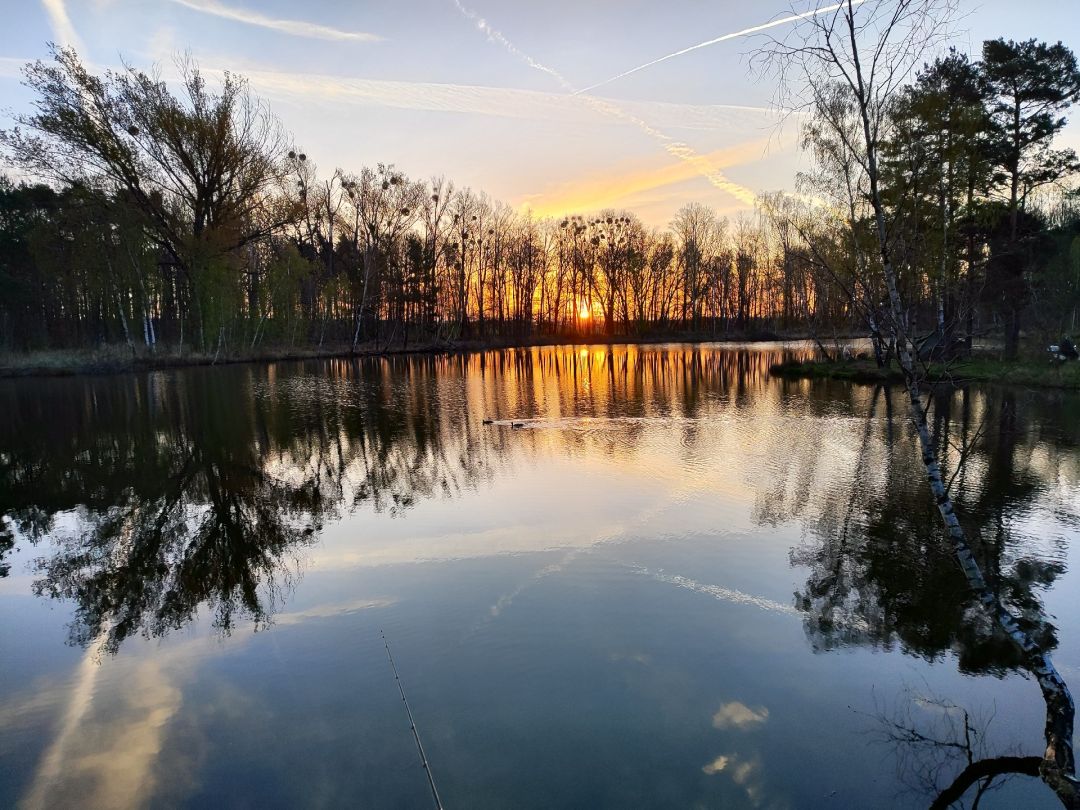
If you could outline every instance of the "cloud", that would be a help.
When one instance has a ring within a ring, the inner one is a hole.
[[[643,167],[639,158],[627,165],[617,166],[592,176],[562,184],[543,194],[530,196],[527,203],[537,216],[563,215],[569,212],[585,213],[613,207],[627,207],[629,199],[655,190],[680,184],[700,176],[703,170],[718,173],[723,169],[752,162],[761,158],[767,145],[767,139],[739,143],[732,147],[697,156],[697,161],[666,162]]]
[[[12,57],[0,57],[0,78],[15,79],[21,79],[23,75],[23,69],[25,65],[34,60],[26,59],[20,59]]]
[[[280,614],[271,618],[275,626],[289,626],[303,623],[313,619],[331,618],[353,614],[365,610],[380,609],[393,605],[396,600],[390,599],[363,599],[340,603],[317,605],[304,610]]]
[[[702,767],[703,773],[710,776],[725,772],[730,776],[731,780],[745,792],[747,801],[739,803],[742,805],[758,807],[762,805],[765,798],[764,781],[760,759],[756,756],[748,759],[737,754],[719,756]],[[770,807],[786,807],[786,802],[774,800],[768,803]]]
[[[475,12],[463,6],[459,0],[454,0],[455,7],[467,18],[477,24],[478,28],[492,41],[500,45],[516,58],[523,61],[530,67],[553,77],[563,90],[584,100],[586,104],[600,114],[631,124],[658,143],[670,155],[695,167],[698,173],[716,188],[727,193],[744,204],[752,205],[757,197],[753,191],[730,180],[717,168],[708,164],[691,146],[673,138],[665,132],[622,108],[611,100],[595,98],[575,89],[574,85],[558,71],[536,60],[518,48],[506,37]]]
[[[620,652],[614,652],[609,655],[609,660],[613,662],[622,662],[626,661],[645,666],[652,664],[652,656],[647,653],[641,652],[624,653]]]
[[[127,660],[117,664],[123,674],[100,683],[104,638],[103,634],[83,655],[57,735],[46,750],[30,787],[20,804],[23,810],[68,806],[107,807],[133,807],[146,806],[158,787],[160,774],[155,767],[166,738],[170,722],[181,707],[182,691],[170,678],[175,674],[162,660],[154,659],[137,663],[132,670]],[[125,686],[117,693],[112,692],[118,682]],[[98,691],[110,691],[104,701]],[[55,688],[45,694],[55,694]]]
[[[575,98],[566,94],[487,86],[355,78],[336,75],[286,72],[262,69],[253,66],[239,69],[258,93],[272,100],[309,104],[314,101],[336,105],[351,104],[414,110],[481,115],[583,125],[603,123],[618,124],[597,117],[592,104],[609,100]],[[725,105],[697,105],[660,102],[619,102],[627,111],[636,116],[664,121],[668,127],[716,132],[747,128],[765,129],[771,123],[773,113],[765,108]],[[219,76],[225,70],[204,59],[202,72]]]
[[[374,42],[382,40],[380,36],[365,32],[348,31],[305,21],[288,19],[275,19],[254,11],[226,6],[216,0],[171,0],[171,2],[197,12],[203,13],[296,36],[317,39],[335,41]],[[60,0],[43,0],[47,4],[60,2]]]
[[[349,105],[538,121],[548,125],[621,127],[627,122],[666,142],[665,149],[696,167],[698,176],[713,169],[706,160],[684,144],[652,128],[648,120],[662,120],[668,129],[710,132],[710,137],[731,138],[745,132],[771,132],[776,122],[776,112],[766,107],[720,104],[701,105],[651,101],[619,102],[601,97],[574,97],[569,94],[490,86],[358,78],[333,74],[299,73],[274,70],[257,63],[231,64],[219,55],[200,59],[203,74],[221,78],[227,69],[248,79],[255,92],[267,100],[310,108],[313,103],[331,105],[336,116]],[[742,198],[744,203],[754,202],[752,192],[746,191]],[[165,54],[158,49],[152,55],[163,63]],[[166,78],[175,79],[175,73],[165,64]]]
[[[34,780],[23,804],[29,809],[48,806],[48,793],[51,785],[59,779],[68,755],[69,748],[73,745],[85,717],[89,713],[100,669],[99,663],[104,650],[105,638],[103,633],[83,655],[75,679],[75,683],[60,723],[59,732],[42,757]]]
[[[588,96],[581,96],[592,107],[601,113],[632,124],[660,144],[667,153],[692,167],[713,186],[729,194],[741,202],[751,206],[755,201],[756,197],[755,192],[730,180],[713,164],[689,145],[674,138],[611,102]]]
[[[714,775],[726,769],[730,761],[729,757],[721,755],[711,762],[702,767],[702,771],[708,775]]]
[[[192,673],[192,647],[201,641],[194,636],[158,653],[152,659],[140,661],[127,658],[105,658],[106,633],[100,634],[84,653],[71,681],[50,684],[19,702],[0,704],[0,731],[42,721],[42,714],[63,706],[56,734],[43,755],[28,791],[20,803],[23,810],[78,805],[93,807],[147,807],[159,786],[161,771],[156,767],[173,719],[183,705],[182,681]],[[396,600],[376,598],[318,605],[275,617],[275,625],[289,626],[389,606]],[[175,771],[179,763],[173,757],[169,768]]]
[[[712,724],[716,729],[731,729],[746,730],[765,723],[770,715],[767,708],[762,706],[751,708],[738,701],[733,701],[722,705],[718,711],[713,715]]]
[[[84,47],[74,28],[67,11],[64,0],[41,0],[43,7],[47,14],[54,37],[59,45],[74,48],[80,52],[84,52]]]
[[[638,173],[601,182],[608,188],[578,189],[566,203],[532,203],[537,213],[564,213],[566,209],[589,210],[624,203],[625,194],[701,177],[745,206],[753,205],[756,193],[724,176],[723,167],[761,159],[770,143],[768,137],[742,143],[738,160],[731,160],[727,155],[701,154],[682,141],[653,127],[646,119],[663,120],[668,129],[702,130],[715,133],[767,132],[775,113],[765,108],[724,105],[694,105],[657,102],[615,102],[606,98],[483,86],[362,79],[319,74],[297,74],[251,69],[243,71],[256,91],[269,99],[307,105],[317,100],[335,105],[349,104],[542,121],[547,125],[612,126],[628,123],[661,144],[666,153],[680,161],[661,171],[664,176],[653,181],[643,180]],[[222,72],[207,68],[206,73]]]

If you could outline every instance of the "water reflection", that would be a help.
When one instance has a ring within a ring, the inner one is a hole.
[[[989,739],[994,716],[990,711],[973,712],[964,706],[939,696],[906,690],[890,709],[883,708],[878,712],[876,733],[879,740],[893,750],[902,784],[918,798],[926,798],[932,810],[959,806],[970,790],[971,807],[977,807],[988,793],[1001,787],[1005,781],[1018,776],[1039,779],[1042,757],[1024,756],[1012,751],[1003,754]]]
[[[818,652],[856,645],[888,650],[897,644],[905,653],[933,662],[951,652],[963,673],[1004,675],[1010,669],[1031,675],[1033,663],[990,615],[961,572],[924,487],[923,470],[909,432],[895,422],[891,391],[876,387],[864,412],[862,433],[847,465],[820,465],[820,444],[807,442],[785,445],[786,471],[760,492],[755,513],[764,524],[797,517],[807,527],[804,542],[791,550],[791,564],[807,570],[806,584],[795,592],[795,604],[803,614],[806,637]],[[1039,651],[1050,652],[1058,646],[1057,631],[1043,605],[1044,596],[1066,569],[1067,541],[1060,533],[1016,530],[1048,505],[1057,523],[1077,525],[1077,513],[1054,493],[1063,476],[1075,478],[1076,435],[1055,430],[1043,434],[1045,409],[1054,410],[1062,398],[1028,398],[1023,419],[1015,390],[958,391],[942,388],[930,396],[934,443],[971,546],[996,600],[1014,614]],[[915,774],[936,807],[950,807],[975,785],[974,805],[998,778],[1011,775],[1040,776],[1043,758],[988,754],[975,748],[983,736],[965,707],[939,700],[928,731],[909,710],[904,720],[884,720],[888,740],[906,752],[896,758]],[[1075,785],[1046,778],[1067,807],[1076,804]],[[1056,704],[1047,699],[1047,742],[1059,718]],[[1071,738],[1072,706],[1064,709]]]
[[[162,717],[189,719],[194,709],[181,701],[189,651],[166,660],[133,637],[161,637],[208,616],[222,633],[266,625],[317,627],[370,608],[411,610],[408,632],[442,637],[462,655],[426,684],[447,704],[440,760],[445,774],[478,774],[497,784],[506,750],[520,748],[536,760],[537,791],[570,765],[551,752],[578,751],[574,761],[592,771],[599,740],[559,716],[577,736],[574,749],[557,734],[529,736],[563,706],[587,707],[590,726],[626,729],[625,759],[604,784],[624,799],[640,789],[710,807],[717,800],[766,805],[799,788],[783,787],[800,721],[833,698],[831,681],[800,694],[807,658],[821,663],[836,649],[891,650],[973,675],[1024,673],[1023,663],[972,598],[938,527],[898,392],[834,382],[769,379],[767,368],[789,349],[745,350],[670,346],[533,349],[466,355],[231,367],[139,376],[0,382],[0,567],[13,555],[6,592],[26,573],[35,592],[70,609],[70,640],[88,649],[81,668],[93,692],[98,653],[139,652],[113,658],[118,671],[141,666],[132,718],[153,700]],[[1080,526],[1071,500],[1080,486],[1080,424],[1069,418],[1075,396],[976,389],[942,392],[932,402],[934,434],[957,495],[957,506],[995,591],[1049,650],[1068,638],[1046,608],[1052,587],[1066,576],[1067,530]],[[926,754],[937,770],[923,780],[926,796],[1005,765],[1031,769],[989,737],[962,757]],[[40,760],[38,784],[48,785],[99,753],[72,699],[72,715]],[[355,684],[334,681],[354,626],[323,633],[319,693],[348,695],[335,709],[352,705]],[[657,738],[684,761],[632,774]],[[283,608],[304,576],[320,579],[317,601]],[[363,573],[362,565],[439,560],[404,574]],[[307,695],[277,694],[253,677],[267,704],[302,703]],[[900,717],[930,739],[935,714]],[[852,667],[846,686],[870,692],[875,681]],[[497,566],[445,564],[502,554]],[[127,797],[151,793],[149,777],[125,788]],[[264,650],[252,654],[252,669],[273,664]],[[506,771],[504,798],[523,777]]]
[[[771,465],[772,479],[759,490],[755,511],[758,521],[773,523],[798,518],[807,528],[804,542],[791,551],[791,564],[808,569],[806,583],[795,594],[795,605],[804,615],[805,632],[815,649],[825,651],[854,644],[888,649],[898,644],[906,653],[932,661],[951,651],[964,673],[1000,673],[1023,665],[1016,647],[984,613],[953,560],[953,552],[926,491],[923,471],[907,423],[891,400],[900,394],[881,387],[854,389],[866,396],[856,443],[844,450],[848,464],[825,463],[820,439],[786,441],[772,451],[784,456],[784,463]],[[1024,421],[1018,415],[1017,393],[1003,388],[980,391],[939,391],[932,399],[932,422],[943,468],[952,479],[957,509],[993,591],[1047,651],[1056,647],[1056,631],[1043,609],[1042,596],[1065,570],[1066,540],[1058,533],[1035,539],[1015,529],[1042,504],[1053,503],[1061,520],[1069,508],[1048,496],[1063,472],[1074,472],[1075,436],[1055,434],[1048,442],[1041,423],[1056,416],[1054,398],[1030,398]]]
[[[181,373],[4,383],[0,388],[6,419],[0,430],[0,561],[19,539],[40,546],[42,555],[34,564],[34,593],[75,603],[70,640],[84,647],[103,636],[102,650],[115,653],[133,633],[157,638],[190,622],[202,607],[212,612],[216,626],[227,634],[242,618],[265,624],[301,572],[301,549],[316,542],[323,524],[356,507],[395,513],[424,498],[452,497],[489,480],[508,463],[506,418],[525,420],[533,451],[557,442],[599,441],[607,454],[630,453],[652,419],[681,419],[686,443],[694,442],[702,407],[722,392],[743,405],[767,376],[768,364],[793,352],[718,352],[693,348],[651,350],[565,347],[442,357],[415,357],[185,371]],[[481,415],[500,424],[482,426]]]

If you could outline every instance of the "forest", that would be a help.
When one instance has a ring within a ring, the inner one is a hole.
[[[190,59],[175,86],[133,67],[95,76],[71,49],[53,49],[54,61],[26,65],[24,82],[36,96],[33,109],[0,135],[0,149],[11,173],[0,181],[0,350],[10,353],[109,346],[140,355],[254,356],[283,346],[329,351],[450,346],[460,341],[523,343],[545,338],[746,337],[775,335],[870,336],[882,364],[892,352],[883,275],[874,258],[875,220],[865,176],[857,105],[843,87],[825,87],[798,113],[802,143],[814,167],[798,177],[794,191],[761,194],[754,211],[730,221],[699,203],[685,205],[664,230],[648,228],[630,211],[569,212],[561,218],[539,219],[443,177],[419,180],[390,164],[322,171],[239,75],[227,74],[213,85]],[[1060,43],[986,41],[977,60],[953,49],[913,74],[873,119],[892,257],[914,330],[945,352],[969,352],[975,340],[997,341],[1009,358],[1076,331],[1080,299],[1080,202],[1071,183],[1080,166],[1074,151],[1054,147],[1080,86],[1075,55]]]

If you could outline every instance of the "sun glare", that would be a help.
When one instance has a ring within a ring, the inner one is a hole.
[[[591,317],[591,312],[588,306],[584,303],[582,303],[579,310],[579,318],[582,320],[587,320]]]

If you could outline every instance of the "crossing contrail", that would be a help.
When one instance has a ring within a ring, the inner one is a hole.
[[[791,15],[714,38],[663,56],[630,69],[619,74],[576,91],[574,95],[583,94],[661,63],[700,49],[708,47],[726,41],[760,32],[771,28],[828,13],[845,7],[848,3],[840,3],[801,13]],[[860,5],[868,0],[852,0],[851,6]]]
[[[802,615],[796,608],[768,599],[723,586],[705,584],[683,576],[669,574],[663,571],[653,571],[643,566],[628,566],[634,571],[655,580],[709,596],[721,601],[753,606],[766,611],[782,614],[796,616]]]
[[[455,7],[492,41],[502,46],[512,55],[532,68],[550,76],[570,95],[579,96],[585,104],[598,113],[630,123],[655,140],[673,157],[691,164],[711,185],[733,196],[745,204],[752,205],[756,199],[755,192],[730,180],[704,156],[684,142],[677,140],[638,117],[624,110],[611,101],[585,95],[558,71],[536,60],[518,48],[506,37],[478,13],[466,7],[458,0],[453,0]]]
[[[572,95],[576,94],[575,88],[565,77],[556,70],[537,61],[519,49],[499,31],[491,26],[486,19],[473,10],[466,7],[458,0],[453,0],[455,7],[466,17],[477,25],[478,29],[487,35],[489,39],[501,45],[509,52],[532,68],[547,74],[556,80],[561,87]]]

